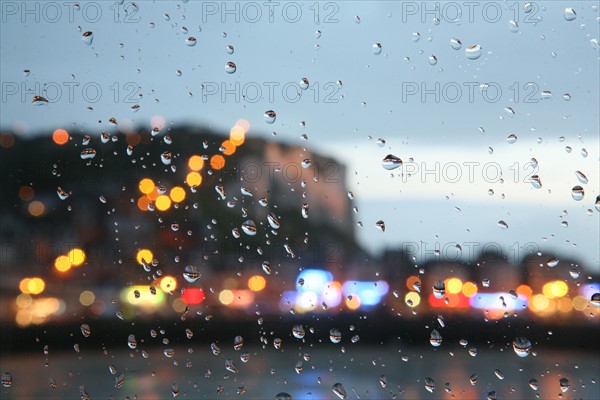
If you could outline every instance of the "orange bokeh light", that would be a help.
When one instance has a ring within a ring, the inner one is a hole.
[[[198,155],[193,155],[195,156],[190,157],[188,161],[188,165],[190,169],[194,171],[198,171],[202,169],[204,165],[204,161],[202,157]]]
[[[35,193],[34,189],[30,186],[21,186],[18,194],[20,199],[24,201],[28,201],[32,199],[34,197]]]
[[[188,173],[186,177],[186,184],[191,187],[192,186],[199,186],[202,182],[202,176],[197,172],[193,171],[189,173]]]
[[[53,132],[53,136],[52,137],[54,142],[59,145],[63,145],[68,142],[69,138],[69,135],[67,131],[63,129],[58,129]]]
[[[229,140],[225,140],[222,144],[225,150],[222,153],[228,156],[234,154],[236,150],[236,146],[233,142]]]
[[[149,205],[151,200],[146,196],[145,196],[138,198],[137,204],[138,208],[142,211],[148,211],[148,205]]]
[[[177,187],[172,188],[170,192],[170,198],[171,198],[173,202],[177,203],[181,202],[185,199],[186,195],[185,190],[181,187],[177,186]]]
[[[211,168],[218,170],[222,169],[225,165],[225,158],[222,156],[217,154],[211,157],[210,162]]]

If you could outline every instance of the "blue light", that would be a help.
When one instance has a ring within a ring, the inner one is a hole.
[[[322,293],[324,287],[329,283],[333,281],[333,275],[328,271],[316,269],[306,269],[301,272],[298,276],[296,282],[296,288],[298,292],[308,291],[316,293],[319,295]],[[302,279],[304,282],[303,286],[298,283]]]
[[[490,310],[495,309],[502,309],[508,311],[519,311],[525,309],[528,303],[527,298],[523,295],[518,295],[517,299],[514,299],[509,293],[500,292],[496,293],[479,293],[470,298],[470,303],[472,307],[480,309],[486,309]],[[502,296],[507,307],[504,307],[500,298]]]
[[[388,293],[389,289],[389,285],[384,281],[346,281],[343,285],[342,289],[344,296],[355,295],[359,295],[361,306],[374,306],[380,303],[382,297]]]

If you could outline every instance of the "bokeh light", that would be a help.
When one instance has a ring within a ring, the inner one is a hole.
[[[254,292],[258,292],[262,290],[266,287],[266,279],[260,275],[256,275],[249,278],[248,283],[248,288]]]
[[[83,250],[78,248],[73,248],[75,249],[70,250],[67,255],[68,259],[72,265],[76,267],[81,265],[85,262],[86,258],[86,254]]]
[[[69,257],[64,255],[60,255],[62,256],[58,256],[55,260],[54,265],[57,271],[61,272],[65,272],[71,269],[72,264]]]
[[[155,190],[155,185],[153,181],[149,178],[145,178],[140,181],[139,185],[139,189],[141,193],[148,194]]]
[[[211,157],[210,162],[211,168],[215,170],[219,170],[223,168],[225,165],[225,158],[221,155],[218,154]]]
[[[69,135],[67,131],[63,129],[58,129],[53,132],[52,140],[53,138],[54,143],[58,144],[59,145],[63,145],[68,142],[69,138]]]
[[[188,164],[189,168],[193,171],[199,171],[203,168],[204,164],[204,161],[202,157],[198,155],[193,155],[195,156],[190,157],[188,161]]]
[[[165,211],[169,209],[170,208],[172,203],[170,198],[166,195],[161,195],[156,199],[155,204],[157,209],[161,211]]]
[[[186,184],[191,187],[194,186],[200,186],[202,182],[202,177],[199,172],[192,171],[187,174],[186,179]]]
[[[152,252],[148,249],[142,249],[138,251],[136,255],[136,259],[137,261],[140,265],[144,263],[144,262],[148,264],[152,261],[154,257]]]
[[[169,194],[169,195],[173,202],[178,203],[182,202],[185,198],[186,197],[186,193],[184,189],[181,187],[177,186],[172,188]]]

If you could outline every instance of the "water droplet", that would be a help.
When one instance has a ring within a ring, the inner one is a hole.
[[[307,169],[312,165],[312,160],[310,159],[304,159],[301,163],[302,168]]]
[[[542,184],[541,179],[538,175],[532,175],[530,178],[530,182],[533,187],[537,189],[538,189],[542,188]]]
[[[465,50],[465,55],[468,59],[473,60],[479,59],[482,53],[482,47],[479,45],[470,45],[472,46],[468,46]]]
[[[172,160],[172,153],[168,151],[167,152],[163,152],[161,155],[161,160],[164,165],[170,165]]]
[[[217,356],[220,355],[221,351],[221,350],[216,343],[211,343],[210,347],[213,354],[213,355]]]
[[[332,387],[332,389],[333,393],[337,395],[341,400],[347,399],[348,396],[344,387],[341,383],[335,383]]]
[[[571,268],[569,272],[570,276],[574,279],[578,279],[580,275],[580,271],[578,269],[574,268]]]
[[[80,154],[81,159],[91,159],[95,157],[96,155],[96,150],[91,148],[87,148],[83,150],[82,150]]]
[[[309,205],[308,203],[304,203],[303,205],[302,203],[301,213],[302,217],[306,219],[308,218],[309,214]]]
[[[600,293],[594,293],[591,297],[590,302],[594,307],[599,308],[600,308]]]
[[[522,337],[518,337],[514,339],[513,344],[513,349],[514,351],[518,356],[523,358],[528,356],[530,352],[532,345],[530,341],[526,338]]]
[[[287,393],[283,392],[279,392],[275,397],[275,400],[293,400],[292,396]]]
[[[298,325],[294,325],[292,331],[294,337],[298,339],[303,339],[305,335],[305,331],[302,325],[300,324],[296,324]]]
[[[541,98],[544,99],[550,99],[552,98],[552,94],[551,91],[548,91],[546,90],[541,92]]]
[[[425,388],[428,392],[432,393],[435,391],[436,385],[435,381],[431,378],[430,377],[426,377],[425,380],[425,385],[424,383]]]
[[[197,41],[197,39],[195,37],[191,36],[185,40],[186,45],[192,47],[196,45]]]
[[[248,235],[248,236],[252,236],[256,235],[257,231],[256,225],[254,221],[252,220],[246,220],[242,225],[242,231]]]
[[[234,350],[238,351],[242,348],[244,344],[244,340],[243,337],[239,335],[234,338]]]
[[[580,183],[585,184],[589,183],[588,182],[588,179],[585,174],[580,171],[576,171],[575,173]]]
[[[222,200],[226,199],[226,195],[225,190],[223,186],[224,185],[216,185],[215,188],[216,191],[220,196]]]
[[[437,60],[438,61],[436,56],[434,55],[430,55],[428,59],[430,65],[432,65],[432,66],[437,64]]]
[[[505,221],[501,220],[497,222],[497,224],[500,228],[504,229],[508,229],[508,225]]]
[[[444,281],[440,280],[436,280],[433,285],[433,293],[435,298],[440,299],[444,297],[445,293],[445,285]]]
[[[584,198],[584,189],[580,186],[578,185],[573,187],[571,192],[573,200],[580,201]]]
[[[230,74],[236,73],[237,67],[235,63],[230,61],[231,62],[227,62],[225,66],[225,71]]]
[[[498,379],[503,380],[504,378],[504,376],[502,372],[498,369],[497,368],[494,372]]]
[[[411,36],[413,42],[418,42],[420,39],[420,33],[418,32],[413,32]]]
[[[234,46],[232,45],[227,45],[226,50],[228,54],[233,54],[234,52]]]
[[[577,15],[574,9],[570,7],[568,7],[564,9],[564,16],[565,20],[570,21],[572,21],[576,19],[577,17]]]
[[[555,267],[559,264],[560,260],[557,258],[552,258],[547,261],[547,266],[551,268]]]
[[[450,43],[451,47],[455,50],[460,50],[462,47],[462,43],[459,39],[455,38],[452,38],[450,41]]]
[[[383,232],[385,232],[385,222],[382,220],[380,220],[376,222],[375,226]]]
[[[329,337],[332,343],[337,344],[341,342],[342,336],[341,332],[340,330],[336,328],[332,328],[329,333]]]
[[[90,328],[88,324],[82,324],[80,327],[82,334],[85,337],[89,337],[91,333],[91,332]]]
[[[570,387],[570,386],[569,382],[567,378],[561,378],[559,381],[559,385],[562,392],[564,393],[568,391]]]
[[[430,344],[435,347],[437,347],[441,345],[442,343],[442,337],[438,331],[434,329],[431,333],[430,336]]]
[[[200,268],[192,265],[187,265],[184,269],[183,276],[187,282],[192,283],[196,282],[196,281],[202,277],[202,275],[200,272]]]
[[[403,165],[401,164],[403,163],[401,159],[391,154],[388,154],[382,161],[382,165],[384,169],[389,170],[393,170]]]
[[[508,24],[510,32],[517,33],[519,30],[519,26],[517,22],[513,20],[509,20]]]
[[[179,387],[177,383],[174,383],[171,387],[171,392],[173,397],[177,397],[179,394]]]
[[[532,3],[528,2],[524,4],[523,9],[524,13],[529,13],[533,10],[533,6]]]
[[[128,336],[127,343],[130,349],[136,349],[137,347],[137,342],[136,338],[134,334],[131,334]]]
[[[517,141],[517,137],[516,134],[511,134],[506,138],[507,143],[512,144],[513,144]]]
[[[381,54],[382,50],[382,45],[379,43],[374,43],[372,46],[372,48],[373,54],[377,55]]]
[[[537,380],[533,378],[528,381],[530,382],[528,382],[531,389],[537,391],[539,388],[539,384]]]
[[[280,223],[277,217],[274,213],[270,212],[267,217],[269,225],[274,229],[279,229],[280,227]]]
[[[12,386],[12,374],[9,372],[3,372],[1,380],[2,384],[3,387],[8,388]]]
[[[32,103],[36,106],[40,106],[45,105],[49,103],[48,99],[42,96],[37,96],[37,95],[33,97]]]
[[[94,37],[92,32],[90,31],[85,31],[82,36],[82,40],[86,45],[91,46]]]
[[[275,122],[276,118],[276,112],[272,110],[269,110],[264,113],[264,119],[266,123],[272,124]]]
[[[282,340],[279,338],[275,338],[273,341],[273,345],[275,349],[280,349],[282,344]]]

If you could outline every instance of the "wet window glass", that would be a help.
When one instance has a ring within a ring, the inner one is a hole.
[[[228,399],[447,399],[598,398],[600,317],[599,12],[598,2],[442,1],[13,1],[1,1],[0,222],[1,398]]]

